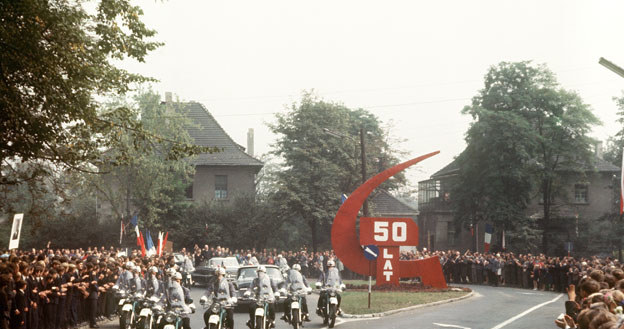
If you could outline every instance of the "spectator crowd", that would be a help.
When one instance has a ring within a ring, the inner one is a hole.
[[[12,328],[21,329],[68,329],[89,325],[96,328],[98,319],[111,318],[115,315],[117,305],[113,288],[128,261],[135,262],[134,271],[143,276],[153,267],[163,270],[175,264],[175,258],[170,253],[163,257],[142,257],[137,252],[127,255],[117,248],[102,248],[11,251],[0,256],[0,329]],[[617,259],[593,257],[587,258],[563,257],[552,257],[530,254],[461,252],[453,250],[443,251],[423,250],[401,251],[401,260],[412,260],[438,256],[447,282],[453,284],[482,284],[567,293],[569,300],[565,302],[564,317],[556,319],[555,324],[561,328],[608,329],[624,328],[624,271]],[[316,277],[327,268],[327,262],[333,259],[345,278],[361,278],[346,269],[331,250],[314,252],[304,249],[297,251],[279,251],[275,249],[232,250],[224,247],[204,245],[181,251],[196,266],[213,257],[236,257],[240,264],[253,264],[300,265],[304,276]]]

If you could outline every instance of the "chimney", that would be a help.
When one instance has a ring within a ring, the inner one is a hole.
[[[601,141],[597,141],[595,144],[595,156],[600,159],[604,158],[603,157],[603,146],[602,148],[603,142]]]
[[[247,135],[247,153],[251,156],[253,157],[254,155],[254,132],[253,128],[249,128]]]

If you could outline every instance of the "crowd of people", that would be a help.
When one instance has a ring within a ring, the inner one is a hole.
[[[2,314],[0,328],[33,329],[62,329],[75,328],[88,324],[95,328],[99,319],[112,318],[117,310],[113,288],[118,283],[122,273],[127,270],[127,262],[133,262],[132,270],[140,277],[148,278],[148,273],[153,271],[160,275],[176,261],[170,253],[164,257],[143,257],[137,252],[127,255],[119,249],[102,247],[85,249],[33,250],[11,251],[0,256],[0,310]],[[497,253],[461,252],[453,250],[443,251],[423,250],[401,251],[401,260],[412,260],[438,256],[446,281],[451,284],[482,284],[568,293],[568,300],[565,304],[565,317],[556,320],[556,324],[562,328],[618,329],[624,322],[624,271],[617,259],[592,257],[588,258],[561,257],[503,252]],[[265,264],[286,265],[300,269],[304,277],[318,277],[334,262],[337,270],[345,277],[350,275],[332,251],[312,252],[305,249],[297,251],[280,251],[273,249],[230,250],[224,247],[206,245],[189,251],[183,249],[179,252],[196,266],[213,257],[236,257],[240,264]]]
[[[279,251],[276,249],[264,249],[260,250],[252,249],[243,250],[241,249],[231,250],[225,247],[204,245],[203,247],[195,245],[192,252],[189,252],[195,266],[196,267],[213,257],[234,257],[238,260],[239,264],[267,264],[276,265],[280,261],[285,261],[283,265],[287,265],[292,268],[293,264],[299,264],[301,268],[301,273],[307,277],[319,277],[327,268],[328,261],[332,259],[336,261],[336,266],[339,271],[347,275],[345,278],[352,278],[356,275],[345,270],[344,266],[331,250],[313,252],[309,251],[305,248],[297,251]],[[185,248],[181,252],[186,253]]]

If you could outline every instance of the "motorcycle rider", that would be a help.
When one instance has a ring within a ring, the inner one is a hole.
[[[144,292],[144,290],[145,286],[144,281],[141,275],[141,269],[140,267],[135,265],[132,269],[133,278],[130,283],[131,291],[135,293],[140,293]]]
[[[134,277],[132,270],[134,266],[134,264],[132,261],[128,261],[124,266],[124,270],[123,271],[119,276],[115,284],[120,290],[122,290],[129,291]]]
[[[286,259],[284,258],[282,254],[278,254],[277,257],[275,264],[277,266],[281,269],[279,270],[283,270],[288,267],[288,263]]]
[[[152,266],[149,271],[148,278],[146,282],[146,289],[148,297],[156,297],[161,299],[164,294],[164,286],[159,280],[157,276],[159,272],[157,266]]]
[[[305,289],[306,290],[310,289],[309,285],[305,277],[300,273],[302,267],[298,264],[294,264],[291,270],[287,271],[286,285],[290,292],[295,292],[299,290]],[[307,299],[304,295],[302,298],[302,314],[303,320],[307,322],[311,321],[308,312]],[[290,303],[285,303],[285,309],[284,316],[280,319],[286,320],[286,314],[290,314]]]
[[[183,322],[183,329],[191,329],[190,322],[190,315],[192,312],[191,308],[187,305],[187,301],[189,296],[185,292],[181,284],[182,278],[182,273],[176,272],[173,277],[172,283],[169,287],[168,299],[170,307],[180,307],[183,311],[181,315]]]
[[[258,277],[253,280],[248,291],[249,292],[254,292],[257,288],[256,296],[261,296],[267,293],[269,300],[269,308],[268,306],[269,313],[270,327],[273,328],[275,327],[275,295],[278,291],[277,285],[266,273],[266,267],[260,264],[257,269]],[[252,302],[249,306],[249,314],[250,320],[246,323],[250,328],[254,328],[254,321],[256,305]]]
[[[327,272],[321,272],[318,282],[320,282],[323,287],[330,287],[337,288],[342,287],[343,283],[340,274],[339,270],[335,267],[335,263],[332,259],[327,262]],[[326,292],[321,292],[317,305],[317,309],[316,313],[320,316],[324,315],[321,308],[325,307],[327,296]],[[340,294],[337,294],[338,303],[337,308],[340,313],[341,298]]]
[[[183,278],[186,283],[187,279],[191,272],[195,271],[192,260],[187,256],[189,255],[184,254],[183,262],[182,263],[180,267],[180,272],[182,272]]]
[[[218,301],[226,300],[232,304],[236,304],[235,290],[233,284],[226,279],[226,271],[224,267],[219,267],[216,272],[217,276],[208,286],[204,294],[200,299],[200,303],[204,304],[214,295]],[[234,328],[233,308],[228,308],[226,311],[227,322],[224,326],[231,329]],[[206,325],[206,329],[209,325],[209,319],[212,314],[210,307],[204,314],[204,321]]]

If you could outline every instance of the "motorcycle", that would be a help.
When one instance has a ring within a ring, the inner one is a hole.
[[[262,295],[255,298],[255,304],[256,306],[254,319],[253,326],[254,329],[270,329],[271,324],[271,320],[269,318],[269,306],[273,301],[270,297],[270,295],[266,293]],[[245,292],[246,296],[250,296],[250,292]],[[279,296],[279,292],[275,293],[277,299]]]
[[[299,329],[297,328],[303,327],[303,316],[301,306],[302,308],[302,301],[309,292],[307,289],[299,289],[299,290],[289,293],[286,302],[290,306],[289,313],[285,314],[287,321],[292,325],[294,329]]]
[[[183,318],[189,317],[187,313],[182,306],[173,306],[168,309],[161,317],[158,321],[158,328],[167,329],[183,329]],[[195,313],[195,306],[190,299],[187,303],[191,310],[191,313]]]
[[[123,305],[120,300],[121,307],[120,320],[120,329],[130,329],[136,327],[137,316],[137,312],[144,297],[142,293],[136,293],[123,300]]]
[[[190,289],[194,284],[191,273],[186,271],[182,272],[182,285],[185,287]]]
[[[155,312],[158,308],[162,309],[163,308],[156,304],[161,300],[157,297],[152,297],[143,300],[140,305],[139,317],[137,321],[136,329],[156,329],[155,325],[157,318]]]
[[[344,284],[338,288],[329,286],[321,289],[321,294],[325,294],[325,304],[322,310],[324,320],[323,324],[328,324],[329,328],[333,328],[334,327],[337,314],[338,310],[338,297],[339,293],[345,288]],[[320,289],[322,285],[317,281],[316,287]]]
[[[227,300],[219,300],[214,296],[211,302],[206,301],[205,303],[202,299],[202,303],[207,313],[208,311],[210,315],[208,321],[208,326],[204,329],[217,329],[228,328],[232,329],[231,324],[225,325],[227,318],[227,314],[228,310],[234,308],[237,302],[236,297],[233,298],[231,303]]]

